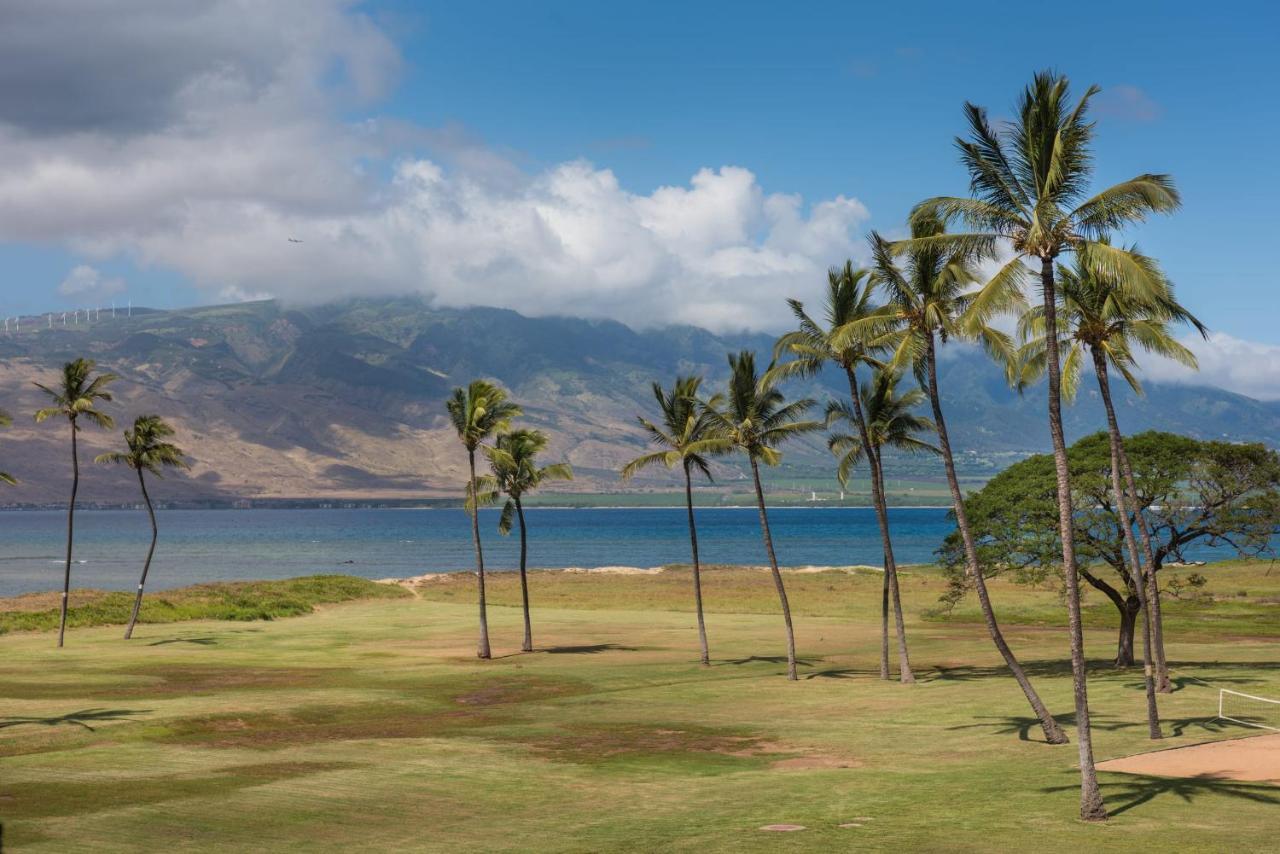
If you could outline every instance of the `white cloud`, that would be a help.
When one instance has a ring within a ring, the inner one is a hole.
[[[1148,357],[1144,359],[1144,376],[1155,381],[1197,385],[1213,386],[1262,400],[1280,400],[1280,346],[1248,341],[1223,333],[1210,333],[1208,340],[1193,336],[1183,337],[1182,342],[1196,354],[1199,366],[1197,371],[1164,359]]]
[[[563,313],[612,317],[637,325],[685,321],[720,328],[766,328],[779,322],[782,297],[816,297],[828,266],[863,252],[858,232],[869,214],[858,200],[840,195],[808,206],[796,195],[766,191],[747,168],[702,168],[686,183],[637,194],[622,187],[611,170],[583,161],[566,162],[532,173],[453,126],[432,130],[367,114],[392,81],[400,60],[392,41],[343,0],[246,5],[232,0],[188,7],[165,0],[138,0],[111,15],[61,16],[56,3],[25,2],[0,40],[0,90],[0,239],[66,244],[94,261],[122,256],[179,272],[218,299],[266,296],[312,301],[359,293],[430,293],[442,305],[500,305],[533,314]],[[137,84],[115,86],[120,74]]]
[[[1129,84],[1120,84],[1103,88],[1094,100],[1094,109],[1098,116],[1142,123],[1157,121],[1164,114],[1161,105],[1140,88]]]
[[[60,295],[73,298],[99,298],[123,292],[125,288],[124,279],[117,277],[104,277],[98,269],[88,265],[78,265],[72,269],[59,285],[57,291]]]

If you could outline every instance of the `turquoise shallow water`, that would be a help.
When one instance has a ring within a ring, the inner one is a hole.
[[[148,587],[160,589],[205,581],[280,578],[313,573],[339,572],[371,578],[400,577],[474,567],[468,517],[458,509],[375,509],[255,510],[172,510],[159,512],[160,539]],[[558,509],[540,508],[526,510],[530,533],[530,567],[652,566],[689,560],[686,517],[683,508]],[[770,519],[779,559],[783,565],[881,564],[881,548],[874,513],[870,508],[801,507],[771,509]],[[78,512],[73,586],[126,590],[135,586],[149,535],[146,512],[121,510]],[[61,588],[65,514],[57,511],[0,512],[0,596]],[[765,560],[754,508],[710,508],[698,511],[700,550],[705,562],[762,564]],[[945,510],[930,508],[891,509],[896,558],[903,563],[929,562],[951,526]],[[502,570],[517,567],[518,539],[496,534],[497,510],[481,511],[487,568]],[[1207,550],[1195,556],[1213,558]]]

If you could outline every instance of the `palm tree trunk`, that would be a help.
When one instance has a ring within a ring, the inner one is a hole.
[[[526,525],[521,501],[519,495],[515,495],[514,500],[520,528],[520,580],[521,584],[524,624],[524,636],[522,644],[522,652],[533,652],[529,599],[527,579],[527,536]]]
[[[141,490],[149,515],[152,534],[143,569],[137,589],[135,600],[128,625],[123,639],[130,640],[138,618],[143,599],[144,587],[152,560],[158,537],[158,529],[154,509],[145,485],[145,481],[142,468],[136,468]]]
[[[788,599],[778,565],[771,537],[757,460],[751,456],[751,464],[764,544],[770,563],[772,575],[779,598],[786,628],[788,669],[788,679],[795,682],[798,678],[797,673],[794,634]]]
[[[931,331],[926,338],[926,359],[928,390],[939,442],[952,499],[957,528],[960,532],[965,554],[967,572],[974,585],[989,634],[1037,717],[1049,744],[1065,744],[1068,740],[1055,718],[1047,710],[1003,636],[996,620],[982,572],[978,562],[975,542],[968,522],[958,481],[937,385],[936,352],[934,336]]]
[[[885,560],[885,574],[892,603],[898,649],[900,682],[904,684],[914,684],[915,679],[909,660],[905,631],[905,626],[899,587],[899,580],[890,535],[881,455],[878,448],[874,457],[873,466],[875,471],[878,515],[880,522]]]
[[[883,473],[879,451],[872,447],[857,388],[856,369],[847,366],[846,371],[857,426],[863,447],[867,449],[868,461],[871,477],[872,498],[881,535],[885,574],[882,587],[881,630],[881,679],[889,679],[888,650],[888,607],[891,599],[893,607],[897,636],[900,681],[905,684],[915,683],[915,679],[909,661],[895,559],[892,546],[884,487]]]
[[[1147,567],[1145,597],[1150,613],[1155,671],[1154,677],[1158,693],[1173,693],[1163,640],[1162,617],[1158,581],[1156,575],[1158,568],[1151,541],[1150,532],[1139,499],[1135,480],[1122,437],[1119,437],[1117,447],[1118,456],[1127,489],[1127,502],[1137,526],[1139,537]],[[1110,392],[1103,398],[1110,408]]]
[[[701,664],[709,667],[709,650],[705,625],[700,577],[700,564],[691,485],[691,473],[687,460],[683,468],[686,484],[686,499],[692,558],[692,568],[696,615],[699,635],[701,656]]]
[[[1067,454],[1061,416],[1060,364],[1059,357],[1054,270],[1054,258],[1046,256],[1041,259],[1041,278],[1048,376],[1048,414],[1055,468],[1060,536],[1067,593],[1068,616],[1081,786],[1080,816],[1083,821],[1101,821],[1107,819],[1107,812],[1098,786],[1091,741],[1091,728],[1087,691],[1087,674],[1080,609],[1079,578],[1074,548],[1073,510]]]
[[[472,530],[476,556],[478,585],[479,627],[478,657],[482,659],[491,659],[491,653],[488,630],[485,591],[485,575],[478,517],[478,503],[474,449],[468,448],[469,457],[471,512]]]
[[[63,647],[67,619],[74,531],[74,516],[79,479],[76,419],[70,417],[73,470],[73,481],[67,517],[67,533],[64,578],[64,588],[61,600],[59,633],[57,647]]]
[[[1112,401],[1104,353],[1091,347],[1095,371],[1107,418],[1111,457],[1111,475],[1118,523],[1121,528],[1135,578],[1135,586],[1143,620],[1143,644],[1144,676],[1149,734],[1152,739],[1162,738],[1156,695],[1156,688],[1153,664],[1152,623],[1147,586],[1150,563],[1145,567],[1140,559],[1133,531],[1128,500],[1121,482],[1121,457],[1122,439]]]

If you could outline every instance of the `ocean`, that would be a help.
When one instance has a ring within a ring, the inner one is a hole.
[[[257,509],[249,510],[158,510],[160,537],[147,588],[156,590],[210,581],[271,579],[318,573],[344,573],[373,579],[472,569],[474,561],[468,516],[460,509]],[[685,510],[681,508],[553,509],[526,509],[529,532],[529,565],[533,568],[624,566],[649,567],[690,560]],[[770,509],[770,521],[779,562],[785,566],[882,564],[881,547],[874,513],[870,508],[792,507]],[[146,513],[139,510],[78,511],[72,586],[127,591],[135,587],[150,535]],[[60,511],[0,512],[0,596],[61,589],[66,515]],[[705,563],[765,564],[755,508],[709,508],[698,510],[700,554]],[[946,510],[935,508],[897,508],[890,511],[896,558],[901,563],[929,563],[951,527]],[[518,568],[518,534],[503,538],[496,531],[498,511],[486,510],[480,514],[487,569],[500,571]],[[1212,558],[1214,553],[1203,549],[1194,556]]]

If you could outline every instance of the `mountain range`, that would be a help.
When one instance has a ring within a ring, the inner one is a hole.
[[[644,446],[635,415],[652,413],[651,381],[669,382],[676,373],[703,373],[712,389],[727,377],[726,353],[750,347],[766,358],[774,339],[764,334],[716,334],[688,325],[639,331],[617,322],[560,317],[532,317],[494,308],[440,309],[414,298],[364,298],[307,308],[268,301],[170,311],[134,309],[63,322],[61,314],[22,318],[19,329],[0,337],[0,404],[14,416],[14,426],[0,434],[0,466],[22,482],[3,497],[10,505],[65,502],[70,467],[66,422],[34,423],[30,414],[45,402],[33,382],[52,383],[62,362],[85,355],[119,376],[105,410],[116,417],[117,431],[83,430],[81,499],[89,503],[131,503],[136,486],[123,471],[89,469],[91,456],[120,443],[119,431],[136,413],[153,412],[172,420],[193,463],[189,472],[170,476],[156,492],[167,501],[226,502],[244,499],[396,500],[457,497],[467,463],[447,420],[443,402],[454,387],[481,376],[506,385],[525,408],[525,421],[552,436],[548,456],[572,462],[578,478],[561,489],[586,492],[669,489],[675,485],[663,471],[622,485],[615,473]],[[1043,386],[1018,395],[1007,387],[999,370],[974,349],[949,345],[940,366],[940,383],[961,470],[979,480],[1014,460],[1048,448]],[[1150,383],[1141,398],[1125,390],[1118,401],[1120,422],[1127,432],[1158,428],[1202,437],[1280,443],[1280,406],[1209,387]],[[820,439],[797,443],[772,481],[778,489],[832,488],[829,457]],[[1079,401],[1065,410],[1069,440],[1101,427],[1101,404],[1086,382]],[[925,482],[938,480],[941,469],[932,458],[901,459],[898,473]],[[790,390],[819,398],[841,395],[842,377],[824,376]],[[731,485],[742,477],[741,468],[727,460],[716,472]]]

